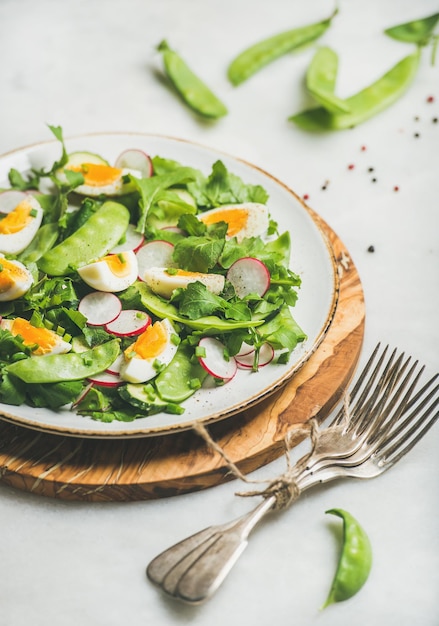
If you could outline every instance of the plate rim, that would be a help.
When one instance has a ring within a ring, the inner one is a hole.
[[[331,289],[332,299],[327,316],[312,345],[295,364],[268,389],[259,394],[254,399],[250,398],[244,405],[229,409],[226,415],[221,415],[218,411],[205,417],[196,418],[177,424],[134,429],[128,431],[121,429],[103,432],[98,430],[74,428],[49,424],[45,425],[29,422],[27,418],[9,414],[6,410],[0,409],[0,419],[28,429],[49,434],[99,440],[121,440],[172,435],[189,430],[196,424],[208,425],[235,417],[241,412],[264,401],[280,389],[298,373],[319,347],[331,327],[338,305],[340,290],[340,279],[337,261],[333,247],[329,239],[314,216],[319,217],[293,189],[268,171],[245,158],[239,157],[225,151],[190,139],[157,133],[118,130],[120,131],[102,131],[82,133],[63,137],[65,142],[86,138],[120,136],[147,137],[172,141],[202,149],[239,162],[263,175],[282,188],[296,200],[306,212],[316,228],[327,250],[331,264],[333,280]],[[32,143],[0,154],[0,159],[47,145],[56,145],[56,138]]]

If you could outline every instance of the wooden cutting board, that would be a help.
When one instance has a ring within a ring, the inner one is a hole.
[[[70,500],[105,501],[120,501],[141,500],[172,496],[213,486],[233,478],[223,458],[209,447],[194,431],[137,439],[111,440],[83,439],[39,432],[0,420],[0,478],[4,484],[41,495]],[[261,403],[239,414],[210,426],[208,432],[243,473],[248,473],[279,457],[284,451],[284,438],[287,432],[304,424],[313,416],[324,419],[341,397],[354,372],[361,350],[364,332],[365,314],[363,291],[357,271],[347,251],[338,237],[320,217],[311,213],[333,245],[340,274],[340,297],[334,320],[322,343],[300,371],[281,389]]]

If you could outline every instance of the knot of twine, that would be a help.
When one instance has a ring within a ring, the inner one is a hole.
[[[305,426],[295,428],[287,433],[284,440],[287,468],[285,472],[271,480],[252,480],[245,476],[224,450],[211,436],[205,426],[200,423],[194,423],[193,428],[204,440],[210,448],[217,452],[225,462],[231,474],[248,484],[267,484],[263,489],[235,493],[239,496],[246,497],[261,496],[265,498],[274,497],[275,501],[272,509],[279,510],[286,508],[300,496],[300,490],[296,479],[301,469],[305,467],[308,460],[315,448],[320,433],[317,418],[311,418]],[[293,466],[290,457],[291,448],[299,436],[311,436],[311,451],[303,457]]]

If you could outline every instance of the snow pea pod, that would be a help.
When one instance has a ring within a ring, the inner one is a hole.
[[[365,583],[369,575],[372,564],[372,551],[369,539],[366,533],[359,523],[351,514],[344,510],[335,508],[326,511],[326,513],[335,515],[339,517],[343,520],[343,542],[342,549],[337,568],[328,597],[322,608],[336,602],[347,600],[358,592]]]
[[[225,105],[189,67],[179,54],[170,48],[166,41],[162,41],[158,46],[158,50],[162,52],[164,64],[167,75],[182,98],[190,107],[198,113],[206,117],[215,119],[226,115],[228,111]]]
[[[53,383],[80,380],[100,373],[110,366],[119,354],[119,340],[114,339],[81,353],[72,353],[43,356],[32,356],[7,366],[7,372],[27,383]]]
[[[230,64],[228,68],[228,77],[231,83],[236,86],[240,84],[268,64],[287,53],[314,41],[324,34],[330,25],[333,18],[337,12],[336,9],[333,14],[328,18],[319,22],[286,31],[263,40],[251,46],[238,55]]]
[[[86,265],[107,254],[121,239],[125,233],[128,225],[130,216],[127,208],[121,204],[113,201],[107,201],[77,230],[63,241],[53,248],[49,250],[39,259],[38,264],[40,270],[52,276],[61,276],[73,273],[81,266]]]
[[[410,43],[414,43],[421,46],[427,45],[439,20],[439,12],[430,16],[420,19],[415,20],[394,26],[385,30],[385,34],[397,40]]]
[[[406,91],[416,74],[419,65],[420,54],[418,50],[400,61],[374,83],[345,100],[350,109],[350,113],[331,113],[323,107],[312,109],[293,115],[289,119],[302,129],[314,131],[339,130],[353,127],[363,122],[392,104]]]
[[[345,101],[338,97],[334,93],[338,67],[338,56],[330,47],[320,47],[316,52],[308,68],[306,75],[306,87],[315,100],[331,113],[338,113],[342,112],[346,113],[350,112],[350,108]]]
[[[37,262],[46,252],[52,248],[58,238],[59,230],[57,223],[52,222],[41,226],[36,235],[27,248],[18,256],[18,260],[24,263]]]

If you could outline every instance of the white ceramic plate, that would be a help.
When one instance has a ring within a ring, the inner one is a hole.
[[[243,409],[260,401],[275,391],[294,375],[317,348],[329,329],[337,305],[338,293],[338,274],[331,246],[315,222],[307,207],[293,191],[264,171],[239,159],[187,141],[161,136],[142,134],[111,133],[81,136],[66,141],[67,151],[88,151],[100,154],[111,163],[125,148],[140,148],[152,156],[159,155],[199,169],[208,175],[214,162],[220,158],[230,171],[241,177],[245,183],[262,185],[269,194],[268,206],[272,217],[279,223],[279,232],[290,230],[292,241],[291,268],[303,278],[298,301],[292,313],[307,335],[308,339],[294,350],[287,365],[270,364],[256,373],[239,370],[234,379],[223,387],[201,389],[184,403],[185,411],[182,415],[159,414],[130,422],[103,423],[78,415],[67,409],[56,411],[25,406],[17,407],[0,403],[0,414],[6,419],[20,425],[48,432],[83,437],[115,438],[138,437],[172,433],[189,428],[194,421],[208,423],[229,417]],[[22,172],[28,169],[49,166],[61,155],[59,142],[53,141],[20,149],[0,157],[0,188],[12,166]]]

